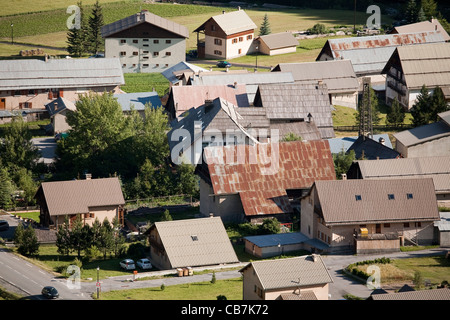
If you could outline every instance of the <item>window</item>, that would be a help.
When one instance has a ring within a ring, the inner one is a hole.
[[[148,54],[150,52],[148,51],[143,51],[143,54]]]
[[[122,44],[126,43],[126,40],[125,39],[121,39],[120,42]]]
[[[148,42],[150,40],[148,39],[141,39],[145,42]]]
[[[383,227],[384,226],[386,228],[390,228],[390,223],[384,223]]]
[[[355,195],[356,201],[361,201],[362,199],[361,195]]]
[[[20,96],[21,95],[21,91],[20,90],[16,90],[15,92],[14,90],[14,96]]]
[[[169,39],[167,40],[165,40],[166,45],[167,44],[171,44],[171,40]]]
[[[165,64],[165,67],[169,67],[169,64]]]
[[[239,42],[242,42],[243,41],[243,37],[239,37]]]
[[[198,236],[196,235],[191,235],[192,242],[193,241],[198,241]]]
[[[215,31],[216,29],[216,27],[213,23],[211,26],[211,31]]]
[[[252,35],[248,35],[247,38],[247,40],[250,40],[254,37]]]
[[[391,200],[395,200],[395,198],[394,194],[388,194],[388,199]]]
[[[159,67],[159,64],[156,64],[155,67]]]
[[[126,67],[126,64],[122,64],[122,67]]]
[[[405,227],[403,228],[409,228],[409,223],[407,222],[405,222],[403,226]]]
[[[413,199],[413,194],[411,193],[407,193],[407,199]]]
[[[171,52],[166,52],[165,55],[167,56],[171,56]]]
[[[215,38],[214,40],[214,44],[217,45],[222,45],[222,39],[219,39]]]
[[[133,56],[137,56],[138,54],[138,52],[136,50],[134,53],[133,51]]]
[[[159,56],[159,52],[154,52],[154,54],[153,52],[154,56]]]
[[[238,42],[238,40],[239,39],[235,38],[233,39],[232,40],[233,45],[234,44]]]
[[[125,51],[121,51],[123,52],[120,52],[120,56],[126,56],[126,52]]]
[[[143,56],[142,59],[147,60],[150,58],[147,56]]]
[[[149,47],[149,45],[147,44],[143,44],[143,47]]]
[[[133,43],[138,43],[138,41],[139,40],[135,39],[134,38]]]
[[[421,227],[421,222],[415,222],[415,227]]]
[[[241,54],[242,53],[242,49],[238,49],[238,54]]]
[[[154,40],[153,41],[154,44],[158,44],[159,42],[160,41],[156,39]]]
[[[149,64],[143,64],[143,67],[149,67]]]
[[[222,51],[216,50],[214,50],[214,54],[217,55],[222,55]]]

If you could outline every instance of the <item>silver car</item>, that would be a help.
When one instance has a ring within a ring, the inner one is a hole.
[[[126,270],[134,270],[135,268],[135,264],[133,260],[131,259],[125,259],[120,262],[121,269],[122,268]]]
[[[143,259],[139,259],[137,262],[138,267],[140,267],[142,269],[150,269],[152,268],[152,264],[151,263],[148,259],[144,258]]]

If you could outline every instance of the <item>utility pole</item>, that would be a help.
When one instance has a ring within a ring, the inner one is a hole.
[[[354,0],[354,32],[356,35],[356,0]]]
[[[10,27],[11,25],[11,44],[14,44],[13,37],[13,23],[11,23]]]

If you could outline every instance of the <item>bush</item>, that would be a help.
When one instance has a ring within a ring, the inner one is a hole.
[[[311,28],[307,30],[309,33],[314,34],[326,34],[328,30],[324,24],[317,23]]]

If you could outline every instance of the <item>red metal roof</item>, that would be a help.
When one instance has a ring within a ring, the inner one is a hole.
[[[315,180],[335,180],[335,174],[334,165],[328,142],[324,139],[315,141],[305,141],[283,142],[271,144],[260,144],[256,146],[243,145],[220,147],[205,148],[205,160],[207,164],[214,194],[222,194],[239,193],[246,216],[285,213],[293,212],[285,190],[292,189],[306,189],[311,187]],[[246,161],[238,161],[240,156]]]

